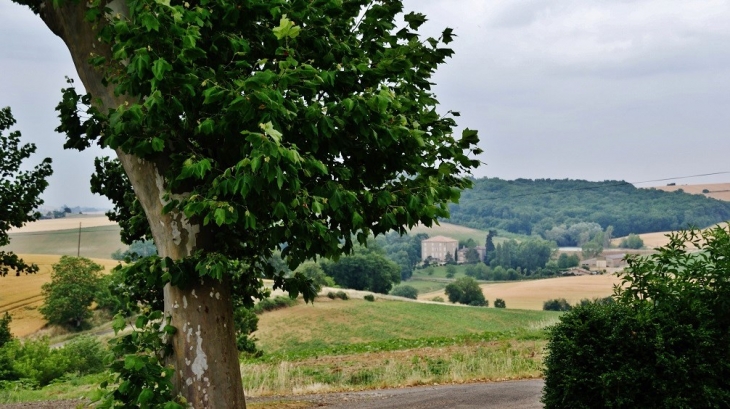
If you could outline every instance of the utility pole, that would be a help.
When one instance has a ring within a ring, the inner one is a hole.
[[[77,253],[77,257],[80,257],[80,252],[81,234],[81,221],[79,224],[78,238]]]

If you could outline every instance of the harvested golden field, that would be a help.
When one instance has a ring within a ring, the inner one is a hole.
[[[585,298],[605,297],[613,294],[613,286],[620,283],[619,278],[614,275],[607,274],[603,275],[566,277],[547,279],[486,284],[480,285],[486,298],[492,307],[496,298],[504,299],[508,309],[542,310],[544,301],[557,298],[564,298],[573,304]],[[422,294],[418,298],[424,300],[429,300],[437,296],[439,296],[448,301],[448,298],[443,290],[434,292]]]
[[[95,215],[75,215],[63,218],[40,220],[29,223],[20,228],[13,228],[8,232],[9,234],[20,233],[40,232],[61,230],[78,229],[80,223],[82,228],[117,225],[117,223],[111,221],[104,215]]]
[[[730,201],[730,183],[718,183],[714,184],[706,184],[686,185],[664,186],[652,187],[659,190],[671,192],[681,189],[686,193],[695,194],[700,194],[712,198],[725,201]],[[708,193],[703,193],[703,190],[708,190]]]
[[[52,266],[60,260],[61,256],[57,255],[24,255],[20,255],[26,262],[38,264],[40,270],[37,274],[16,276],[12,273],[5,277],[0,277],[0,313],[9,312],[12,317],[12,321],[10,325],[11,331],[15,336],[23,337],[31,334],[39,330],[45,325],[45,321],[37,309],[42,303],[41,286],[45,283],[50,281]],[[119,261],[104,259],[91,259],[95,262],[103,266],[107,272],[117,265]]]

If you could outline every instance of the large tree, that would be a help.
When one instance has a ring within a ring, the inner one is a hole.
[[[429,227],[436,218],[448,217],[447,203],[458,200],[460,190],[470,186],[469,171],[480,163],[469,155],[480,153],[476,131],[465,130],[460,138],[453,137],[454,119],[438,113],[430,77],[451,53],[452,31],[446,28],[439,38],[421,38],[417,32],[426,16],[410,12],[399,27],[396,23],[403,11],[401,1],[351,0],[125,0],[75,0],[12,0],[30,7],[67,44],[88,95],[78,95],[73,87],[65,88],[59,109],[68,148],[84,149],[94,143],[114,149],[119,159],[99,162],[95,188],[115,200],[117,218],[125,220],[125,241],[151,236],[158,247],[159,257],[142,259],[129,269],[148,275],[143,282],[164,285],[164,311],[177,331],[172,337],[173,391],[194,407],[245,407],[232,322],[232,290],[249,298],[256,295],[263,277],[274,278],[275,286],[313,298],[312,283],[300,274],[286,276],[266,262],[277,249],[292,270],[303,261],[318,257],[335,258],[352,250],[354,242],[365,243],[368,236],[394,230],[402,233],[419,222]],[[122,191],[127,186],[134,188],[134,197]]]
[[[22,227],[25,223],[39,219],[40,215],[36,210],[43,202],[39,197],[48,185],[46,178],[52,174],[51,159],[47,158],[30,170],[21,170],[21,166],[24,160],[29,158],[36,150],[36,145],[30,144],[20,144],[21,132],[13,131],[5,135],[3,131],[8,131],[16,122],[9,107],[0,109],[0,247],[9,244],[8,230],[13,227]],[[15,254],[11,252],[0,251],[0,276],[6,276],[10,270],[14,270],[18,276],[21,272],[28,273],[35,273],[38,269],[36,265],[27,264]]]

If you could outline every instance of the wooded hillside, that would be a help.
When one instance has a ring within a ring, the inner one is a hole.
[[[530,234],[541,234],[557,226],[568,226],[583,222],[596,222],[604,229],[613,225],[613,236],[618,237],[630,234],[674,230],[690,226],[704,227],[730,219],[730,203],[701,196],[678,192],[666,192],[655,189],[640,189],[627,182],[621,181],[590,182],[582,180],[520,179],[508,181],[496,178],[476,179],[472,190],[463,191],[459,205],[452,205],[450,222],[479,229],[499,228],[513,233]]]

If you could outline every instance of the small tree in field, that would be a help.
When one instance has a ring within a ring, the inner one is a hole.
[[[497,308],[506,308],[506,303],[503,299],[499,298],[497,298],[494,302],[494,307]]]
[[[34,210],[44,202],[39,197],[48,185],[45,179],[52,174],[51,165],[51,160],[47,158],[31,170],[20,171],[22,162],[35,152],[36,148],[34,144],[20,145],[20,131],[13,131],[6,135],[2,132],[9,130],[16,122],[9,107],[0,109],[0,247],[7,245],[10,241],[7,232],[13,227],[22,227],[25,223],[36,220],[41,216]],[[0,251],[0,276],[6,276],[9,270],[14,270],[18,276],[22,273],[34,273],[38,271],[38,266],[25,264],[15,253]]]
[[[483,294],[481,289],[476,281],[471,277],[460,277],[453,282],[446,286],[445,291],[451,303],[458,303],[476,306],[487,306],[488,303]]]
[[[59,262],[53,265],[53,270],[51,274],[51,282],[42,285],[42,293],[45,299],[43,305],[39,310],[44,317],[49,323],[74,328],[80,328],[91,315],[89,308],[94,300],[99,287],[99,274],[104,268],[86,258],[63,256]]]

